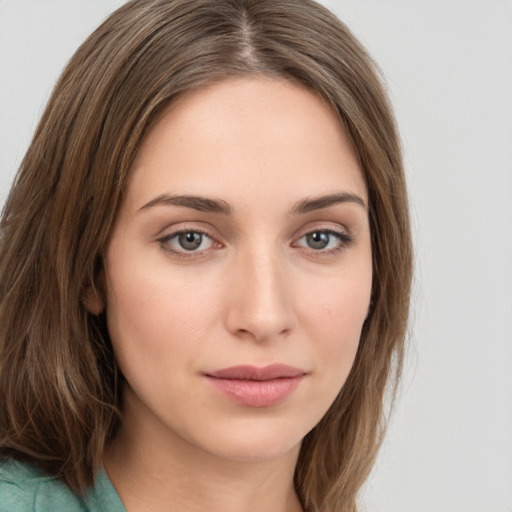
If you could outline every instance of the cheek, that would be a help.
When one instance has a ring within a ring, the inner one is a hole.
[[[216,294],[215,286],[210,286],[203,280],[194,278],[153,265],[137,265],[135,258],[130,259],[129,265],[122,265],[122,258],[115,259],[115,254],[110,258],[118,263],[109,276],[107,300],[107,312],[108,326],[117,360],[123,372],[129,372],[129,367],[158,368],[164,364],[168,372],[170,365],[175,369],[186,368],[192,365],[200,349],[201,342],[213,328],[219,317],[218,308],[215,299]]]
[[[358,348],[362,327],[367,315],[370,301],[372,278],[371,265],[365,265],[359,271],[342,274],[330,280],[328,285],[321,289],[309,286],[303,302],[300,315],[303,325],[314,345],[315,353],[318,359],[318,366],[334,386],[341,387],[352,366]]]

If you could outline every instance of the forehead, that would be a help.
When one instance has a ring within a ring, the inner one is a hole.
[[[321,195],[336,189],[347,189],[366,198],[366,187],[357,159],[343,127],[335,113],[317,96],[305,88],[292,83],[266,78],[225,80],[187,93],[175,102],[161,115],[144,140],[133,163],[128,194],[137,202],[162,193],[190,193],[222,196],[229,192],[229,187],[238,192],[250,190],[268,194],[285,191],[292,196],[295,189],[309,189],[309,195]]]

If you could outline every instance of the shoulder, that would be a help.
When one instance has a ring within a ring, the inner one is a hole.
[[[33,500],[31,498],[37,485],[34,480],[36,476],[34,471],[29,466],[13,461],[9,460],[7,461],[0,461],[0,512],[6,512],[10,510],[16,510],[25,511],[33,510],[32,506]]]
[[[0,512],[57,512],[61,511],[72,512],[86,512],[81,499],[69,489],[66,485],[54,478],[46,475],[41,471],[31,465],[12,460],[1,460],[0,465]]]

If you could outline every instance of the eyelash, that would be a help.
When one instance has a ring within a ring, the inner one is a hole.
[[[314,255],[319,256],[336,254],[353,243],[353,237],[348,233],[331,229],[320,229],[322,228],[309,231],[300,236],[292,246],[302,247],[311,251]],[[170,246],[170,242],[181,235],[194,234],[209,238],[212,244],[222,248],[222,244],[218,243],[208,232],[196,228],[192,229],[182,229],[166,235],[156,240],[163,250],[177,257],[185,259],[192,259],[202,257],[206,251],[210,250],[210,247],[199,251],[195,250],[186,251],[186,249],[178,250],[174,249]],[[317,250],[296,244],[301,240],[312,234],[321,234],[336,238],[338,242],[335,247],[328,249],[321,249]],[[201,246],[204,240],[205,239],[201,239]]]

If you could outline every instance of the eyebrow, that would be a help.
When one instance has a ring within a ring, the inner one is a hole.
[[[204,212],[214,213],[228,216],[232,214],[233,210],[231,206],[225,201],[221,200],[188,195],[178,195],[161,194],[142,206],[138,211],[145,210],[155,206],[166,205],[171,205],[185,207]],[[309,198],[300,201],[293,206],[290,212],[291,215],[303,214],[329,207],[337,204],[350,202],[360,205],[367,211],[368,209],[364,200],[359,196],[355,194],[342,192],[309,199]]]
[[[141,207],[138,211],[144,210],[159,205],[172,205],[190,208],[200,211],[225,215],[229,215],[233,212],[231,207],[226,201],[186,195],[175,196],[166,194],[161,194]]]
[[[355,203],[363,207],[366,212],[369,210],[364,200],[359,196],[355,194],[345,192],[337,193],[310,199],[305,199],[299,202],[292,208],[291,213],[294,214],[303,214],[335,205],[341,203]]]

